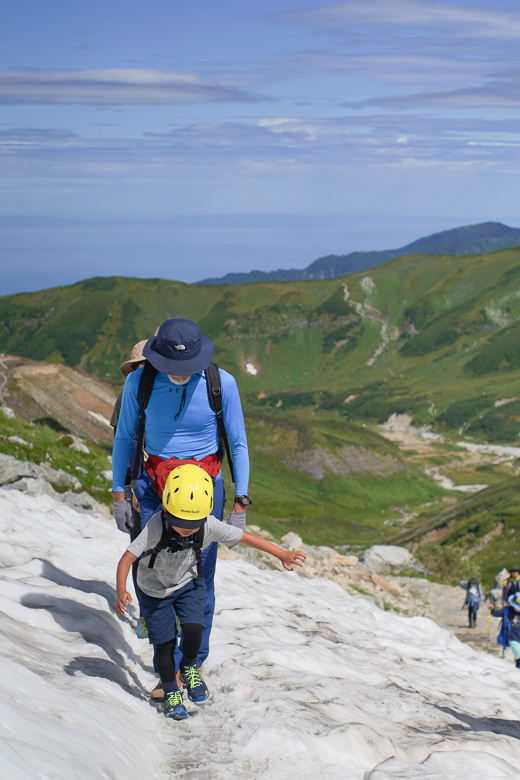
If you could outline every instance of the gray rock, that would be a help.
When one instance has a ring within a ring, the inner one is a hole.
[[[363,553],[360,560],[366,565],[370,573],[379,574],[383,574],[406,569],[413,569],[417,571],[422,571],[422,567],[414,560],[412,556],[406,548],[392,545],[375,545]]]
[[[36,479],[42,479],[54,485],[77,490],[81,488],[81,484],[77,478],[60,469],[56,470],[44,463],[39,465],[26,461],[20,461],[12,456],[0,454],[0,486],[12,483],[24,477]]]
[[[61,469],[56,470],[44,463],[39,466],[35,466],[37,475],[42,477],[54,485],[77,490],[81,489],[81,482],[74,476],[69,474]]]
[[[281,541],[284,548],[291,551],[297,550],[302,548],[302,539],[296,534],[292,532],[289,532],[282,537]]]
[[[7,441],[11,443],[18,444],[24,446],[32,446],[25,440],[20,437],[14,435],[12,436],[7,437]]]
[[[72,436],[73,440],[70,448],[78,452],[85,454],[90,454],[90,450],[84,442],[76,436]]]
[[[109,509],[107,506],[98,502],[86,492],[74,493],[67,491],[67,492],[59,495],[60,500],[67,505],[79,511],[90,513],[98,513],[108,518],[110,514]]]
[[[59,496],[49,483],[42,479],[29,477],[23,477],[14,482],[8,483],[1,486],[6,490],[16,490],[27,493],[28,495],[36,497],[43,494],[58,498]]]
[[[35,478],[38,476],[36,473],[34,464],[24,461],[19,461],[11,455],[0,454],[0,486],[12,483],[24,477],[30,477]]]

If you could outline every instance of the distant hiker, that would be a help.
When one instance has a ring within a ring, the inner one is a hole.
[[[515,666],[520,669],[520,592],[515,592],[508,597],[508,603],[501,609],[497,609],[490,606],[489,611],[493,616],[502,618],[497,639],[497,643],[505,647],[509,646],[513,652],[515,659]]]
[[[168,475],[163,493],[162,508],[151,517],[140,535],[129,546],[119,562],[117,570],[117,595],[116,612],[121,616],[132,599],[125,587],[131,565],[138,560],[138,597],[148,628],[150,642],[154,645],[155,659],[162,682],[165,716],[178,720],[188,717],[177,681],[174,654],[176,639],[176,615],[180,622],[183,639],[183,648],[179,666],[180,680],[186,686],[189,699],[196,704],[205,701],[210,695],[200,672],[199,654],[204,624],[205,590],[201,561],[202,553],[210,544],[220,542],[232,547],[240,542],[278,557],[285,569],[292,571],[292,565],[302,566],[306,556],[302,551],[286,551],[262,538],[220,521],[211,514],[213,507],[213,486],[211,476],[198,465],[186,464],[173,469]]]
[[[466,595],[465,600],[461,608],[468,607],[468,620],[469,628],[476,628],[477,613],[480,606],[484,599],[482,588],[477,578],[472,577],[469,581],[464,580],[460,580],[459,583],[462,587],[466,588]]]
[[[520,567],[515,565],[509,568],[509,577],[504,582],[502,592],[502,600],[503,606],[507,606],[510,596],[520,591]]]
[[[141,516],[137,490],[132,490],[130,483],[133,464],[135,459],[137,444],[137,436],[135,432],[129,466],[127,470],[124,487],[125,501],[118,502],[114,515],[118,529],[129,534],[132,541],[141,533]],[[125,378],[132,372],[143,366],[145,362],[142,351],[148,340],[143,340],[133,346],[130,359],[121,364],[120,371]],[[116,399],[110,423],[114,430],[115,437],[119,420],[122,397],[122,392]],[[147,638],[147,630],[144,618],[140,615],[137,622],[136,633],[139,638]],[[137,587],[137,566],[133,566],[132,570],[134,587]]]
[[[141,418],[144,422],[145,452],[144,473],[139,497],[143,529],[160,506],[165,476],[175,465],[175,459],[200,463],[215,480],[213,516],[222,521],[225,499],[224,486],[220,468],[222,456],[219,446],[220,437],[229,444],[236,484],[234,506],[227,521],[245,531],[246,524],[246,510],[251,501],[248,496],[249,458],[243,414],[237,386],[233,376],[211,363],[214,347],[212,340],[202,335],[195,323],[184,319],[169,319],[160,326],[156,335],[148,340],[143,349],[145,366],[129,374],[125,383],[113,452],[113,492],[115,517],[123,510],[125,477],[130,459],[135,428]],[[217,553],[217,543],[206,546],[202,558],[202,568],[206,589],[205,625],[199,657],[199,664],[203,663],[209,653],[209,641],[214,609],[214,576]],[[216,408],[215,399],[221,402],[221,414]]]

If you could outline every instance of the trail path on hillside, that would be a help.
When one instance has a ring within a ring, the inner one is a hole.
[[[425,604],[425,615],[433,620],[440,626],[450,631],[460,640],[476,649],[486,650],[490,653],[501,656],[502,648],[496,645],[496,640],[500,619],[491,617],[489,624],[489,641],[487,641],[488,618],[487,601],[480,607],[477,618],[477,626],[473,629],[468,629],[467,608],[461,609],[465,596],[465,591],[461,588],[438,584],[421,579],[395,577],[407,590],[414,591]]]

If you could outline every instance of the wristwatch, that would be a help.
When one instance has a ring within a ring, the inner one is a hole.
[[[240,496],[235,496],[234,501],[237,504],[245,508],[252,504],[252,500],[246,495],[238,495]]]

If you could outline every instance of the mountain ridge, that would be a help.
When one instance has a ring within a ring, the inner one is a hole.
[[[225,284],[243,284],[256,282],[331,279],[374,268],[396,258],[416,254],[435,255],[439,254],[472,255],[484,254],[520,244],[520,229],[510,227],[501,223],[487,222],[444,231],[418,239],[398,249],[375,251],[355,251],[345,255],[330,254],[319,258],[303,269],[280,269],[268,272],[256,270],[245,273],[229,273],[221,277],[208,278],[194,284],[207,284],[217,286]]]

